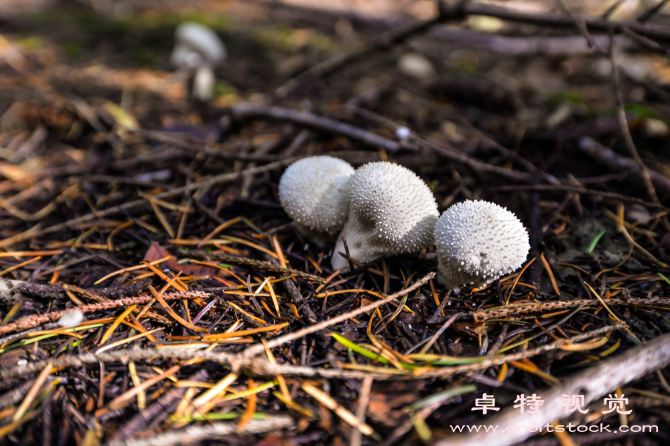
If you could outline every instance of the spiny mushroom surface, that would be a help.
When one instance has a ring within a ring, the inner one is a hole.
[[[523,225],[513,213],[495,203],[468,200],[454,205],[447,209],[440,218],[435,229],[435,243],[438,256],[438,280],[449,288],[456,289],[463,284],[472,284],[478,288],[487,285],[503,275],[513,272],[523,264],[529,251],[529,237]]]
[[[348,190],[350,201],[349,217],[338,239],[331,262],[333,268],[345,271],[349,269],[348,261],[340,253],[346,253],[341,235],[345,235],[351,258],[364,263],[370,262],[383,256],[417,252],[432,244],[435,225],[439,216],[435,199],[432,192],[422,179],[410,170],[402,166],[388,162],[374,162],[359,167],[349,181]]]
[[[353,167],[343,160],[328,156],[314,156],[297,161],[287,168],[281,178],[279,185],[279,198],[283,208],[294,221],[299,230],[312,241],[321,247],[333,241],[334,236],[339,232],[347,219],[349,212],[349,198],[347,194],[347,183],[354,172]]]

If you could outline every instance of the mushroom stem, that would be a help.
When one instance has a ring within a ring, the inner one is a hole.
[[[375,231],[374,227],[365,227],[359,223],[358,219],[349,219],[342,230],[341,234],[345,234],[350,258],[362,263],[366,263],[378,258],[383,257],[386,253],[387,248],[384,246],[376,246],[369,241],[373,239]],[[331,262],[333,270],[340,270],[345,273],[350,269],[342,236],[340,235],[335,246]]]
[[[213,96],[213,89],[216,81],[214,71],[208,66],[200,66],[195,72],[192,95],[194,99],[205,102],[211,100]]]

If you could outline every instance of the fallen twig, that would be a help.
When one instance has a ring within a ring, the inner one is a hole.
[[[480,323],[492,319],[513,317],[530,314],[545,312],[552,312],[571,309],[584,305],[597,306],[601,306],[600,301],[589,299],[577,299],[579,300],[549,302],[538,304],[527,304],[493,308],[474,312],[472,316],[475,322]],[[629,306],[648,305],[660,305],[667,306],[670,310],[670,303],[667,298],[656,297],[650,298],[634,298],[622,299],[612,298],[607,300],[608,305],[625,305]],[[436,318],[438,324],[439,323],[446,318]]]
[[[211,421],[207,424],[190,426],[180,430],[165,432],[147,438],[127,440],[123,440],[109,443],[109,446],[160,446],[179,445],[194,442],[208,440],[221,439],[230,435],[237,435],[237,423],[231,422],[221,422],[217,423]],[[265,419],[253,419],[249,421],[244,430],[244,434],[255,434],[276,431],[280,429],[292,429],[295,423],[291,417],[283,415],[278,416],[270,416]]]
[[[208,259],[214,259],[223,262],[249,266],[283,274],[296,276],[313,282],[324,283],[325,279],[305,272],[288,268],[284,268],[266,261],[257,260],[233,255],[214,254],[203,251],[196,251],[198,250],[189,252],[189,255],[197,258]]]
[[[64,314],[74,309],[65,309],[67,310],[55,311],[40,315],[32,315],[24,317],[12,323],[0,327],[0,335],[20,330],[26,330],[37,326],[44,323],[56,321]],[[129,306],[143,304],[147,303],[154,298],[150,295],[143,295],[136,297],[132,297],[95,303],[76,307],[76,309],[84,313]],[[182,293],[167,293],[162,296],[166,300],[207,298],[211,294],[197,291],[189,291]]]
[[[634,161],[630,159],[617,154],[610,149],[602,145],[590,137],[582,137],[576,146],[583,152],[602,165],[612,170],[619,171],[628,171],[632,173],[637,177],[641,179],[643,175],[640,170],[640,166]],[[670,194],[670,179],[655,171],[647,168],[650,177],[655,187],[665,194]]]
[[[623,137],[634,160],[638,167],[638,172],[642,179],[647,190],[648,195],[652,202],[660,204],[659,200],[653,185],[649,170],[643,162],[635,145],[632,137],[626,116],[623,99],[620,81],[619,70],[616,61],[616,46],[613,37],[610,42],[609,55],[612,67],[612,76],[617,108],[617,116]]]
[[[563,340],[563,339],[528,350],[483,360],[478,363],[447,367],[432,368],[400,374],[393,373],[396,369],[389,368],[389,373],[327,368],[319,368],[286,364],[280,365],[263,359],[237,354],[187,350],[171,350],[135,347],[131,349],[116,351],[107,351],[99,354],[88,352],[77,355],[66,355],[54,360],[44,360],[15,366],[10,368],[0,369],[0,378],[5,379],[41,371],[50,363],[57,369],[72,367],[81,367],[86,364],[96,364],[100,362],[127,361],[132,360],[136,362],[154,357],[187,360],[195,358],[218,363],[232,371],[245,373],[252,376],[289,376],[313,378],[362,379],[369,377],[379,381],[390,380],[409,380],[446,377],[481,370],[541,354],[553,350],[570,343],[576,343],[612,331],[626,327],[624,321]]]
[[[243,120],[253,118],[264,118],[296,123],[310,128],[348,137],[353,140],[378,148],[390,151],[396,151],[400,149],[400,144],[396,142],[356,127],[337,121],[327,118],[318,116],[308,112],[299,111],[273,106],[258,105],[249,103],[238,103],[229,108],[234,120]]]

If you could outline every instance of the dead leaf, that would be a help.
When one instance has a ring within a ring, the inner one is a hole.
[[[157,261],[170,255],[171,258],[161,264],[173,271],[180,272],[185,275],[196,276],[215,276],[219,271],[218,269],[204,265],[192,264],[180,264],[175,257],[164,248],[154,241],[146,253],[143,260],[149,262]]]

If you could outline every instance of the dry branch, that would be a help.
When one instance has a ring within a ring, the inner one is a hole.
[[[24,317],[12,323],[0,327],[0,335],[20,330],[26,330],[37,326],[44,323],[57,321],[62,315],[74,309],[67,309],[65,310],[55,311],[40,315],[32,315]],[[75,308],[83,313],[85,313],[134,305],[145,304],[152,300],[154,296],[148,295],[141,295],[143,296],[125,298],[117,300],[101,302],[77,307]],[[162,296],[166,300],[206,298],[211,294],[197,291],[191,291],[182,293],[167,293]]]
[[[472,2],[464,6],[461,10],[464,15],[482,15],[525,24],[549,27],[574,27],[575,23],[574,18],[568,15],[549,12],[528,12],[501,7],[496,5]],[[624,28],[628,28],[637,33],[646,37],[665,40],[670,39],[670,29],[664,26],[651,24],[645,24],[638,21],[611,21],[596,17],[575,16],[582,21],[589,32],[598,31],[602,33],[607,33],[611,30],[617,33],[622,33]]]
[[[595,31],[606,33],[610,32],[623,33],[627,29],[643,37],[665,40],[670,39],[670,30],[663,26],[643,23],[639,21],[610,21],[605,18],[582,16],[549,12],[527,12],[484,3],[464,1],[455,1],[448,3],[441,0],[438,14],[432,19],[407,25],[397,30],[392,30],[384,34],[369,44],[356,49],[348,53],[341,54],[318,64],[291,79],[276,90],[277,95],[281,97],[287,96],[301,86],[321,77],[332,73],[354,61],[370,55],[377,51],[389,49],[393,45],[401,43],[410,38],[426,32],[435,25],[449,21],[458,21],[473,15],[488,16],[519,23],[524,23],[544,27],[554,27],[571,28],[575,27],[575,23],[579,23],[584,33],[588,34]]]
[[[617,116],[623,137],[634,160],[638,167],[638,173],[641,177],[647,190],[647,193],[652,202],[660,204],[658,197],[654,188],[651,176],[649,170],[641,158],[633,140],[630,130],[625,111],[622,91],[620,81],[619,70],[616,60],[616,48],[614,40],[611,39],[609,52],[612,68],[612,75],[617,107]]]
[[[602,145],[590,137],[584,137],[579,140],[577,147],[586,154],[602,165],[607,167],[612,170],[630,172],[634,174],[637,178],[642,179],[643,175],[640,170],[640,166],[635,161],[617,154],[610,149]],[[655,171],[647,168],[651,180],[656,188],[665,194],[670,194],[670,179]]]
[[[579,300],[549,302],[538,304],[529,304],[500,307],[477,311],[472,314],[474,321],[478,323],[484,322],[491,319],[514,317],[537,313],[561,311],[579,307],[583,305],[596,306],[601,306],[600,301],[589,299],[577,299]],[[612,298],[607,300],[607,305],[647,306],[658,305],[670,308],[670,303],[667,298],[659,297],[654,297],[650,298],[636,298],[622,299]]]
[[[188,254],[196,258],[208,259],[214,259],[222,262],[243,265],[288,275],[294,275],[303,279],[319,283],[324,283],[325,279],[305,272],[275,265],[267,261],[262,261],[233,255],[213,254],[198,250],[189,252]]]
[[[237,423],[231,422],[210,422],[208,424],[200,426],[190,426],[180,430],[166,432],[147,438],[139,439],[125,440],[109,443],[109,446],[159,446],[180,445],[199,441],[210,440],[220,440],[228,436],[233,435],[237,436]],[[294,426],[294,420],[289,416],[281,415],[259,420],[253,419],[249,421],[244,430],[244,434],[256,434],[276,431],[282,429],[292,429]]]
[[[230,112],[234,120],[241,121],[256,118],[261,118],[277,120],[296,123],[313,129],[344,136],[371,146],[380,149],[391,151],[396,151],[400,149],[400,143],[382,137],[353,126],[327,118],[318,116],[308,112],[302,112],[274,106],[259,105],[248,103],[239,103],[234,105],[230,108]]]
[[[72,367],[81,367],[87,364],[120,361],[125,363],[131,360],[136,362],[154,357],[159,358],[170,358],[186,360],[195,358],[218,363],[232,371],[245,373],[251,376],[273,377],[279,375],[311,378],[362,379],[369,377],[375,380],[411,380],[433,378],[441,378],[481,370],[541,354],[556,349],[569,343],[575,343],[619,329],[626,327],[626,323],[621,322],[563,340],[557,341],[519,352],[483,360],[479,363],[448,367],[433,368],[416,373],[394,374],[395,369],[389,369],[389,373],[338,369],[276,364],[269,361],[240,354],[220,353],[188,350],[174,351],[158,349],[135,347],[131,349],[116,351],[107,351],[99,354],[88,352],[77,355],[66,355],[53,360],[42,360],[10,368],[0,369],[0,378],[6,379],[41,371],[50,363],[57,369]]]

